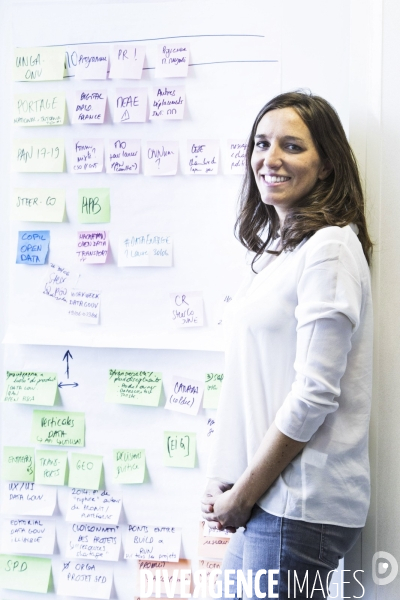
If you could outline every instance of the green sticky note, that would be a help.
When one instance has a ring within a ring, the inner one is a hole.
[[[54,373],[46,373],[22,371],[7,371],[6,375],[5,390],[2,398],[3,402],[29,404],[50,406],[54,405],[57,394],[57,375]]]
[[[203,408],[208,409],[216,409],[218,406],[222,383],[224,376],[222,373],[208,373],[206,374],[203,401]]]
[[[195,468],[196,452],[196,434],[191,432],[182,432],[164,431],[164,466],[173,467]]]
[[[65,119],[66,105],[64,93],[55,93],[41,92],[39,93],[15,94],[13,102],[13,124],[23,126],[40,126],[63,125]]]
[[[113,479],[114,483],[127,484],[143,483],[145,475],[145,450],[141,449],[122,449],[113,451]]]
[[[64,451],[40,450],[36,450],[35,477],[35,483],[47,485],[65,485],[66,483],[68,453]]]
[[[116,403],[150,406],[155,407],[159,405],[162,387],[162,374],[158,372],[142,371],[134,371],[110,369],[109,374],[106,392],[106,401]]]
[[[84,413],[77,412],[55,411],[48,411],[34,410],[33,414],[31,438],[31,443],[38,444],[83,447],[85,443],[85,417]]]
[[[13,73],[15,81],[26,81],[26,82],[62,80],[64,76],[65,64],[65,49],[62,47],[33,47],[28,48],[15,48],[14,57]]]
[[[47,593],[49,589],[51,578],[51,559],[28,556],[0,554],[0,580],[2,588],[11,589],[30,592]]]
[[[3,449],[2,478],[10,481],[33,482],[34,481],[35,461],[34,452],[34,448],[26,447],[5,446]]]
[[[110,192],[109,188],[86,188],[78,190],[78,221],[81,223],[106,223],[110,222]]]
[[[12,195],[11,212],[11,218],[14,220],[40,222],[62,222],[64,218],[66,193],[64,189],[24,188],[15,188]]]
[[[12,165],[15,172],[64,172],[64,140],[60,138],[31,138],[29,139],[15,139],[13,145]]]
[[[70,470],[68,484],[69,487],[97,490],[100,488],[102,476],[103,457],[98,455],[71,453],[70,466]]]

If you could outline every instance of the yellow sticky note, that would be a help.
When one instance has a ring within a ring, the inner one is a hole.
[[[191,432],[182,432],[164,431],[164,466],[173,467],[195,468],[196,452],[196,434]]]
[[[13,76],[15,81],[24,81],[28,82],[41,81],[49,81],[62,80],[64,76],[65,64],[65,49],[62,47],[33,47],[28,48],[16,48],[14,54]]]
[[[122,449],[113,451],[113,479],[114,483],[127,484],[143,483],[145,475],[145,450],[141,449]]]
[[[37,222],[62,222],[64,218],[66,193],[64,189],[24,188],[14,188],[12,196],[11,209],[11,218],[15,220]]]
[[[78,190],[78,219],[80,223],[103,223],[110,222],[110,192],[109,188],[87,188]]]
[[[2,588],[11,589],[30,592],[47,593],[49,589],[51,578],[51,559],[28,556],[2,554],[0,557],[0,579]]]
[[[13,102],[13,121],[14,125],[27,126],[40,126],[63,125],[65,119],[66,105],[64,93],[54,93],[43,92],[37,93],[15,94]]]
[[[86,454],[72,453],[70,461],[70,470],[68,484],[69,487],[96,490],[100,488],[102,476],[103,460],[103,456]]]
[[[218,406],[222,383],[224,376],[222,373],[213,373],[211,372],[206,374],[204,390],[203,401],[203,408],[208,409],[216,409]]]
[[[59,138],[32,138],[30,139],[18,139],[14,140],[13,148],[12,163],[14,171],[19,172],[63,172],[64,168],[64,140]]]
[[[34,467],[35,463],[34,454],[34,448],[26,447],[5,446],[3,449],[3,454],[2,475],[3,479],[11,481],[34,482]]]
[[[42,405],[46,405],[50,406],[54,405],[57,393],[57,375],[54,373],[47,373],[23,371],[7,371],[4,394],[2,398],[3,402]]]
[[[106,394],[106,401],[115,403],[130,404],[157,407],[159,404],[162,387],[162,374],[158,372],[142,371],[134,371],[110,369],[107,385]]]
[[[67,465],[67,460],[68,454],[66,451],[36,450],[35,477],[35,484],[54,485],[66,485]]]
[[[34,410],[33,413],[31,438],[31,442],[35,444],[40,444],[81,447],[85,446],[85,417],[84,413],[77,412],[57,411],[56,410],[48,411]]]

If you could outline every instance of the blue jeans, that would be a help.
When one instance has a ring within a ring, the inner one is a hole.
[[[280,600],[292,599],[303,600],[307,598],[319,599],[328,597],[329,581],[340,560],[353,546],[360,534],[362,528],[350,528],[333,525],[313,523],[274,516],[264,511],[256,505],[253,509],[251,517],[244,530],[239,530],[232,537],[222,564],[223,575],[222,580],[223,598],[227,598],[229,593],[234,593],[234,598],[276,598]],[[243,572],[244,578],[248,578],[248,570],[252,570],[251,585],[247,595],[244,586],[242,593],[237,593],[237,578],[241,576],[238,570]],[[225,582],[228,578],[232,583],[227,590]],[[235,571],[228,576],[227,569]],[[276,570],[275,574],[269,571]]]

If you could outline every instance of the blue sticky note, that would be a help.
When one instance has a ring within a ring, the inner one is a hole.
[[[50,236],[50,231],[18,231],[18,242],[16,264],[40,265],[45,264],[49,248]]]

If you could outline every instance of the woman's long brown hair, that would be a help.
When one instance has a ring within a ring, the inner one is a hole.
[[[248,143],[246,158],[246,171],[240,196],[240,208],[235,227],[236,236],[247,249],[255,253],[254,261],[268,249],[269,244],[281,234],[281,251],[290,251],[297,247],[304,239],[308,239],[319,229],[329,226],[343,227],[351,223],[358,226],[358,236],[368,263],[372,252],[372,243],[368,234],[365,216],[365,206],[360,177],[355,157],[349,144],[339,118],[333,107],[323,98],[300,91],[281,94],[269,101],[258,114],[252,128]],[[251,166],[251,159],[254,147],[254,138],[260,120],[268,111],[292,107],[308,127],[321,160],[328,162],[333,169],[325,180],[318,180],[313,189],[304,197],[297,201],[287,214],[283,225],[280,232],[280,222],[275,208],[262,202]]]

